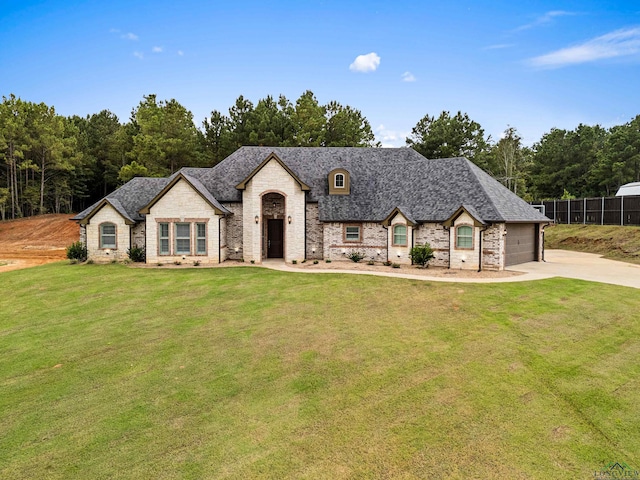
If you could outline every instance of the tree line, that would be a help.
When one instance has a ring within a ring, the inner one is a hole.
[[[194,122],[192,113],[174,99],[159,101],[155,95],[144,96],[125,124],[108,109],[85,117],[58,115],[53,106],[25,101],[12,95],[5,97],[0,105],[0,156],[5,168],[0,168],[0,218],[14,218],[50,212],[67,213],[81,210],[135,176],[167,176],[185,166],[208,167],[215,165],[243,145],[282,146],[336,146],[379,147],[369,123],[359,110],[333,101],[321,106],[312,91],[306,91],[293,103],[281,94],[277,100],[270,95],[255,104],[241,95],[225,114],[215,110],[198,127]],[[454,115],[444,111],[438,117],[427,115],[419,120],[406,141],[407,145],[429,158],[465,156],[492,175],[515,193],[527,199],[553,198],[569,194],[578,196],[609,195],[622,183],[640,180],[640,115],[626,124],[607,129],[597,126],[580,125],[573,131],[553,129],[530,148],[524,146],[516,128],[508,127],[500,139],[494,142],[477,123],[461,112]]]

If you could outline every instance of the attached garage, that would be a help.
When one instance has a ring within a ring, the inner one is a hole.
[[[539,224],[523,224],[507,223],[506,228],[507,233],[505,249],[506,253],[505,260],[505,266],[509,266],[533,261],[537,261],[538,235]]]

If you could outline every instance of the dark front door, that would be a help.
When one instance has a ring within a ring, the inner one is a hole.
[[[283,258],[283,219],[268,219],[267,251],[267,258]]]

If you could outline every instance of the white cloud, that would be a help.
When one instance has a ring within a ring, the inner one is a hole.
[[[138,36],[136,34],[129,32],[128,33],[121,35],[121,38],[128,40],[136,41],[138,40]]]
[[[145,59],[144,58],[144,54],[143,53],[138,51],[134,51],[133,54],[133,56],[141,60]]]
[[[527,62],[534,67],[558,68],[569,65],[573,65],[591,62],[604,59],[635,55],[640,53],[640,27],[621,29],[587,41],[581,44],[565,48],[540,56],[531,59]]]
[[[363,72],[363,73],[375,71],[380,64],[380,57],[374,52],[365,55],[361,55],[357,56],[353,63],[349,67],[350,70],[356,72]]]
[[[416,78],[411,72],[407,71],[402,74],[402,81],[405,82],[414,82],[418,80]]]
[[[514,30],[516,32],[522,31],[541,26],[546,25],[552,22],[555,18],[565,16],[571,16],[576,15],[576,13],[558,10],[550,11],[532,21],[531,23],[523,25],[519,27]]]
[[[486,47],[485,46],[483,50],[494,50],[505,49],[514,47],[514,44],[497,44],[495,45],[491,45]]]
[[[185,53],[181,50],[178,50],[177,53],[179,56],[183,56],[184,54]]]
[[[409,132],[402,132],[388,129],[385,125],[381,124],[375,130],[376,138],[380,141],[382,148],[395,148],[402,147],[406,146],[406,137],[409,136]]]
[[[155,46],[152,48],[152,52],[155,53],[161,53],[163,52],[163,48],[159,46]]]

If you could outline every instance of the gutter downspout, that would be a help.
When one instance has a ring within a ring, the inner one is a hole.
[[[448,238],[449,240],[448,259],[448,269],[451,269],[451,242],[450,227],[443,225],[443,229],[448,232],[449,232]]]
[[[218,219],[218,248],[219,254],[218,259],[218,263],[222,263],[221,260],[221,222],[222,216],[219,216]]]
[[[482,245],[483,233],[488,229],[490,225],[487,225],[479,230],[479,267],[478,272],[482,272],[482,266],[483,254]]]

